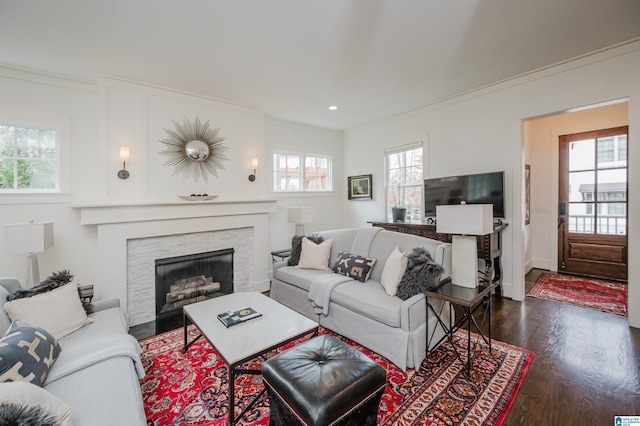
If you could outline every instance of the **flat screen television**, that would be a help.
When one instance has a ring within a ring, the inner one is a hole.
[[[451,205],[460,204],[463,200],[468,204],[493,204],[493,215],[495,219],[505,219],[504,200],[504,171],[485,173],[424,179],[424,190],[425,218],[436,217],[436,205]]]

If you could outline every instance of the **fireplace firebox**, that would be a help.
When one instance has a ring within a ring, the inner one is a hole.
[[[233,293],[233,260],[234,248],[220,250],[155,260],[156,290],[156,334],[179,327],[183,325],[182,307],[187,305],[223,295]]]

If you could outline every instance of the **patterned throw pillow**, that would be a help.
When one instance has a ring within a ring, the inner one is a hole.
[[[47,331],[39,327],[35,327],[16,318],[12,323],[8,331],[0,341],[0,382],[23,381],[42,386],[51,367],[57,358],[61,349],[56,339]]]
[[[369,258],[340,251],[332,268],[334,272],[351,277],[362,282],[366,282],[369,278],[377,259]]]

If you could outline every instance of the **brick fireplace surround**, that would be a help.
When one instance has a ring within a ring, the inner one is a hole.
[[[115,297],[120,299],[121,305],[125,310],[130,326],[134,326],[155,320],[155,259],[229,248],[234,248],[234,291],[258,290],[265,291],[269,288],[268,270],[270,260],[268,242],[268,213],[276,211],[277,202],[268,200],[232,202],[176,202],[120,205],[102,204],[74,206],[80,213],[81,225],[97,227],[98,253],[100,260],[95,289],[96,299]]]

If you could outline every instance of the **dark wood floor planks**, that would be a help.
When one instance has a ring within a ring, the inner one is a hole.
[[[503,425],[613,425],[615,415],[640,415],[640,329],[630,328],[626,317],[541,299],[527,297],[521,302],[493,297],[492,333],[494,339],[534,351],[535,356],[517,397]],[[542,271],[535,270],[527,275],[527,290]]]

